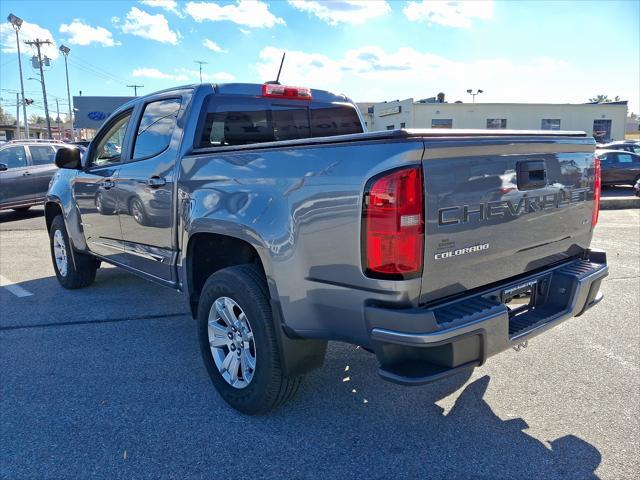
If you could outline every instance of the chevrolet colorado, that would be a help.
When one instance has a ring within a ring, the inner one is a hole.
[[[150,280],[185,293],[198,326],[200,349],[212,383],[225,401],[241,412],[255,414],[271,410],[295,395],[304,374],[322,365],[328,340],[358,344],[377,355],[381,377],[404,385],[421,385],[483,364],[488,357],[517,345],[598,303],[602,297],[598,287],[608,272],[605,253],[588,249],[599,211],[600,175],[594,140],[582,132],[530,131],[397,130],[365,133],[357,108],[348,98],[323,91],[269,84],[205,84],[171,89],[136,99],[118,109],[105,123],[82,158],[76,149],[61,149],[56,155],[57,171],[46,198],[45,212],[55,274],[63,287],[73,289],[91,285],[102,260]]]

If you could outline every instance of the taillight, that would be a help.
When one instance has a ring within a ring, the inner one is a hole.
[[[263,84],[262,89],[262,96],[267,97],[306,100],[312,100],[311,88],[286,86],[277,84]]]
[[[595,156],[594,161],[594,197],[592,217],[592,228],[596,226],[599,216],[600,205],[601,195],[601,163],[599,158]]]
[[[423,175],[420,166],[395,170],[372,179],[369,183],[365,195],[363,210],[363,268],[366,275],[374,278],[397,279],[413,278],[421,274],[423,266],[424,229]]]

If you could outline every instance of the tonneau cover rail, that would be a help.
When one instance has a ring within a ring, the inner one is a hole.
[[[536,138],[540,140],[547,138],[554,140],[560,138],[571,138],[590,139],[595,146],[595,141],[583,131],[539,130],[499,130],[477,129],[396,129],[352,134],[267,142],[228,146],[206,147],[195,148],[187,155],[194,155],[223,152],[301,146],[309,146],[327,144],[344,143],[358,141],[394,140],[427,138],[434,139],[469,138],[481,137],[486,139],[510,137],[527,138]]]

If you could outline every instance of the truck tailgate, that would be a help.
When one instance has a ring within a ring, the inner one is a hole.
[[[579,255],[588,247],[592,234],[594,141],[590,138],[563,137],[555,135],[510,136],[455,138],[426,138],[423,162],[425,185],[425,255],[420,302],[425,303],[509,278]]]

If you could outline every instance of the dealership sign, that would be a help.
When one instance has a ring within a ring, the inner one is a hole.
[[[74,124],[75,128],[85,128],[98,129],[110,115],[122,105],[133,99],[135,97],[118,97],[96,96],[73,96],[74,113]]]

